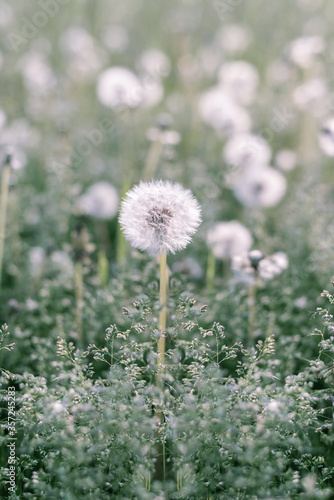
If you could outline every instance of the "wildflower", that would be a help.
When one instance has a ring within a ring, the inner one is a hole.
[[[250,32],[248,27],[238,24],[224,24],[223,28],[221,28],[218,32],[216,39],[217,44],[221,46],[225,53],[235,54],[244,52],[250,44],[252,39],[252,33]]]
[[[125,28],[121,25],[109,25],[103,34],[102,38],[103,42],[110,52],[117,53],[121,53],[125,50],[128,45],[129,41],[129,37],[128,33]]]
[[[327,87],[323,79],[319,78],[314,78],[296,87],[293,93],[293,101],[297,108],[301,110],[312,111],[318,115],[322,113],[325,109],[326,103],[326,99],[328,92]]]
[[[266,141],[259,136],[248,134],[239,134],[230,138],[225,145],[223,152],[223,157],[228,165],[234,167],[243,167],[255,165],[267,165],[271,158],[272,153],[270,147]]]
[[[267,280],[272,279],[280,274],[288,268],[289,263],[287,254],[284,252],[277,252],[272,255],[261,260],[259,264],[259,274],[262,279]]]
[[[199,114],[203,121],[211,126],[222,136],[229,136],[235,133],[249,132],[251,125],[251,119],[248,113],[243,107],[236,103],[230,95],[220,87],[216,86],[209,89],[200,95],[198,103],[198,108]]]
[[[275,164],[277,168],[283,171],[289,171],[293,170],[296,166],[297,162],[297,155],[295,151],[288,149],[283,149],[277,152],[275,159]]]
[[[219,74],[219,80],[221,85],[226,92],[232,96],[235,101],[243,105],[250,105],[254,100],[259,80],[258,72],[254,66],[245,61],[232,61],[224,64],[221,68]]]
[[[103,181],[101,181],[94,184],[78,199],[77,204],[78,210],[83,214],[90,215],[97,218],[104,219],[109,219],[115,216],[118,210],[119,198],[117,190],[110,184]]]
[[[45,261],[45,251],[42,247],[36,246],[37,247],[32,247],[29,252],[29,271],[33,278],[38,278],[42,273]]]
[[[150,49],[143,52],[140,57],[139,62],[139,69],[146,73],[158,81],[162,78],[166,77],[170,74],[171,65],[170,61],[167,55],[163,52],[157,49]]]
[[[323,125],[319,134],[318,138],[320,147],[324,153],[328,156],[333,157],[334,155],[334,118],[329,118]]]
[[[121,205],[120,222],[126,238],[135,248],[146,251],[152,255],[173,253],[186,247],[201,221],[201,208],[189,189],[185,190],[179,183],[174,184],[168,181],[155,180],[150,182],[142,182],[130,190]]]
[[[292,62],[298,66],[303,69],[307,69],[311,67],[315,60],[316,56],[320,54],[324,51],[325,47],[324,41],[322,37],[318,36],[305,36],[296,39],[291,42],[288,49],[288,57]]]
[[[107,69],[100,74],[97,84],[97,96],[101,103],[110,108],[115,108],[122,105],[132,108],[137,107],[143,99],[143,90],[140,81],[135,74],[126,68],[120,67],[113,67],[108,69]]]
[[[220,222],[214,225],[209,231],[207,237],[207,243],[212,249],[212,253],[216,258],[225,259],[230,259],[235,256],[246,254],[252,244],[253,240],[249,230],[237,221],[229,221],[227,222]]]
[[[239,201],[248,207],[256,208],[257,207],[272,207],[278,204],[283,197],[286,191],[286,180],[282,174],[276,170],[270,167],[257,167],[246,171],[235,184],[234,188],[234,192]]]

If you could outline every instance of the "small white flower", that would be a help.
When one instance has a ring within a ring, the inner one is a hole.
[[[287,185],[285,177],[278,171],[270,167],[259,167],[257,168],[247,169],[247,171],[239,178],[234,187],[234,192],[239,201],[248,207],[256,208],[265,207],[272,207],[278,204],[285,194]]]
[[[150,76],[158,81],[163,78],[167,77],[170,73],[171,65],[170,61],[167,55],[163,52],[157,49],[148,49],[141,54],[139,61],[139,69],[145,73],[149,74]]]
[[[261,260],[259,264],[259,274],[262,279],[266,280],[270,280],[279,275],[288,268],[289,263],[287,254],[284,252],[277,252],[272,255]]]
[[[220,222],[214,225],[209,231],[207,237],[207,243],[211,247],[214,257],[221,259],[230,259],[233,257],[246,254],[252,245],[253,240],[251,235],[247,228],[237,221],[229,221],[227,222]]]
[[[309,112],[311,111],[318,116],[324,112],[326,105],[326,98],[328,95],[328,90],[326,84],[324,80],[320,78],[315,78],[310,80],[309,80],[295,88],[293,95],[293,99],[294,103],[298,109],[303,110]]]
[[[278,151],[275,158],[275,164],[280,170],[285,171],[290,171],[294,169],[296,167],[297,163],[297,155],[295,151],[288,149],[283,149],[279,151]]]
[[[259,76],[255,67],[246,61],[232,61],[224,64],[220,69],[219,76],[220,83],[225,90],[239,103],[243,105],[250,105],[254,100],[259,80]]]
[[[239,134],[230,138],[225,145],[223,152],[223,157],[227,164],[233,168],[242,167],[246,167],[254,165],[267,165],[271,158],[272,153],[269,145],[262,137],[250,134]]]
[[[201,208],[189,189],[185,189],[178,183],[174,184],[168,181],[155,180],[150,182],[142,182],[130,190],[121,205],[120,218],[120,223],[126,238],[133,247],[146,251],[153,256],[162,253],[173,253],[184,248],[191,241],[191,237],[196,231],[201,221]]]
[[[301,68],[305,69],[310,68],[315,60],[316,56],[323,52],[325,48],[325,46],[323,38],[318,36],[306,36],[295,39],[291,42],[288,51],[288,56],[292,62]]]
[[[30,274],[35,278],[39,277],[42,273],[43,269],[43,266],[45,262],[45,250],[41,247],[37,247],[30,248],[29,254]]]
[[[98,98],[103,105],[111,108],[115,108],[122,105],[132,108],[136,107],[143,101],[143,90],[140,81],[135,74],[126,68],[120,67],[114,67],[107,69],[100,74],[97,84],[97,94]]]
[[[83,214],[90,215],[97,218],[104,219],[109,219],[115,216],[117,212],[119,203],[119,198],[117,190],[109,183],[102,181],[94,184],[78,199],[77,204],[79,211]]]
[[[230,95],[220,87],[216,86],[209,89],[200,95],[198,103],[198,108],[199,114],[202,120],[214,128],[218,133],[224,137],[228,137],[236,133],[249,132],[251,125],[251,119],[249,114],[243,107],[236,103]]]

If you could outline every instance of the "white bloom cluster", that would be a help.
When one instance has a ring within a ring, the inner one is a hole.
[[[316,58],[316,56],[320,54],[324,51],[325,47],[324,39],[319,36],[305,36],[293,40],[290,44],[288,50],[288,56],[291,61],[295,64],[301,68],[306,69],[310,68],[314,62]]]
[[[230,221],[226,222],[220,222],[214,225],[209,231],[207,235],[207,242],[212,251],[213,255],[217,258],[222,259],[230,259],[233,257],[246,254],[250,248],[253,242],[252,236],[247,228],[237,221]]]
[[[119,203],[119,198],[117,190],[110,184],[104,181],[101,181],[94,184],[81,196],[79,198],[77,202],[77,207],[80,213],[103,219],[109,219],[115,216],[117,212]]]
[[[180,184],[167,181],[154,180],[150,182],[142,182],[130,190],[122,203],[119,220],[126,238],[133,247],[146,251],[153,256],[162,253],[173,253],[184,248],[191,241],[191,237],[196,231],[201,221],[201,208],[189,189],[183,188]]]

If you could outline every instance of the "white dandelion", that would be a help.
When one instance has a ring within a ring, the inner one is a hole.
[[[287,185],[285,177],[278,171],[270,167],[256,167],[258,168],[247,169],[243,175],[239,177],[234,186],[234,192],[238,200],[247,207],[256,208],[276,206],[281,200],[285,194]]]
[[[230,259],[233,257],[247,254],[253,242],[251,234],[247,228],[237,221],[233,220],[234,221],[220,222],[216,224],[208,231],[207,238],[207,244],[211,249],[214,256],[219,259]]]
[[[184,189],[180,184],[167,181],[154,180],[150,182],[142,182],[129,191],[121,206],[120,217],[120,223],[126,238],[132,246],[153,255],[173,253],[186,247],[191,240],[191,236],[195,233],[201,221],[201,208],[189,189]]]
[[[246,167],[254,165],[267,165],[271,159],[272,153],[270,146],[262,137],[251,134],[239,134],[230,138],[225,145],[223,151],[223,158],[228,165],[234,168],[242,167]]]
[[[319,36],[305,36],[293,40],[290,44],[288,50],[288,56],[291,61],[299,67],[303,69],[309,69],[315,61],[317,56],[323,52],[325,48],[325,44],[323,38]]]
[[[223,137],[227,137],[237,133],[249,132],[251,125],[251,119],[249,113],[243,107],[236,103],[230,95],[220,87],[216,86],[207,90],[200,95],[198,102],[198,111],[201,119],[212,127]]]
[[[240,60],[240,61],[227,62],[220,68],[219,77],[220,83],[224,90],[232,96],[235,101],[243,105],[248,105],[252,103],[256,95],[256,91],[259,81],[259,76],[256,68],[248,62]]]
[[[120,67],[113,67],[108,69],[107,69],[100,74],[97,84],[97,95],[100,102],[104,105],[111,108],[115,108],[122,105],[132,108],[136,107],[143,101],[143,89],[140,81],[136,75],[133,72],[126,68]]]
[[[92,185],[88,189],[77,201],[77,209],[82,214],[89,215],[101,219],[110,219],[116,215],[119,203],[119,197],[116,188],[103,180]]]

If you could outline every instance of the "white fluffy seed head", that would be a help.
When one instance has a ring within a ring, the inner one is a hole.
[[[253,240],[251,235],[247,228],[237,221],[229,221],[225,222],[220,222],[214,225],[209,231],[207,235],[207,242],[212,251],[213,255],[217,258],[222,259],[230,259],[236,256],[245,255],[251,247]]]
[[[189,189],[183,188],[180,184],[167,181],[155,180],[149,182],[142,182],[130,190],[122,203],[119,220],[126,239],[134,247],[147,252],[151,255],[173,253],[186,247],[191,240],[191,236],[195,233],[201,221],[201,208]]]

